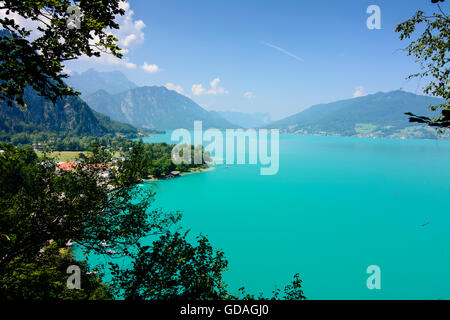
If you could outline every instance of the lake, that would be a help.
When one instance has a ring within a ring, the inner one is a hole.
[[[450,190],[450,141],[371,139],[290,135],[280,135],[280,162],[278,175],[261,176],[256,165],[216,166],[214,170],[185,176],[156,183],[156,205],[166,210],[182,210],[183,216],[182,225],[194,235],[205,234],[215,247],[222,249],[229,261],[229,269],[224,276],[232,291],[244,285],[249,292],[270,294],[276,287],[281,288],[290,281],[295,273],[300,273],[306,297],[312,299],[450,299],[450,210],[448,206]],[[381,273],[381,290],[369,290],[366,283],[369,275],[366,268],[371,265],[379,266]],[[170,135],[147,137],[144,142],[170,141]]]

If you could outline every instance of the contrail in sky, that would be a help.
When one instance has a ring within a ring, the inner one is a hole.
[[[303,62],[304,60],[300,57],[282,48],[266,42],[265,41],[261,41],[261,43],[269,47],[279,51],[299,61]]]

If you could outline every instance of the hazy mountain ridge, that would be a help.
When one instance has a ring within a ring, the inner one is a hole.
[[[408,117],[404,112],[410,112],[421,115],[434,116],[433,112],[428,109],[428,105],[437,105],[443,101],[435,97],[423,96],[399,90],[385,93],[381,92],[367,96],[339,101],[331,103],[315,105],[299,113],[272,123],[265,127],[279,128],[281,132],[320,135],[335,135],[365,137],[410,138],[437,138],[436,130],[416,123],[410,123]]]
[[[138,130],[129,124],[125,124],[110,120],[107,116],[98,113],[93,110],[79,97],[71,96],[64,97],[59,99],[54,103],[37,94],[32,88],[25,89],[25,100],[28,104],[27,109],[17,106],[9,107],[5,102],[0,103],[0,131],[4,131],[9,134],[24,132],[30,133],[40,131],[45,131],[77,136],[101,136],[107,134],[137,134]]]
[[[250,114],[251,113],[247,113],[232,111],[211,111],[211,113],[215,113],[226,120],[236,125],[240,126],[244,128],[258,128],[266,125],[271,122],[270,114],[268,113],[259,112]]]
[[[105,72],[98,72],[92,68],[82,73],[72,73],[68,79],[67,77],[66,83],[77,91],[81,92],[83,98],[99,90],[104,90],[110,94],[114,94],[137,87],[137,85],[130,81],[124,74],[119,71]]]
[[[108,115],[113,119],[131,124],[135,126],[152,129],[167,130],[171,130],[181,128],[192,129],[195,120],[199,120],[203,122],[203,128],[215,128],[222,129],[238,127],[216,114],[209,112],[201,107],[193,101],[185,96],[164,87],[152,86],[133,88],[114,95],[109,94],[104,90],[96,92],[86,97],[86,101],[94,110]]]

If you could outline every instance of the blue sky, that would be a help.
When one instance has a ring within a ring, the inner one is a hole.
[[[312,105],[350,98],[357,94],[366,94],[401,89],[421,93],[419,80],[404,81],[408,75],[419,70],[414,60],[401,51],[408,43],[399,41],[393,27],[409,18],[419,9],[430,12],[436,8],[429,0],[397,0],[393,1],[335,0],[310,1],[298,0],[229,0],[225,1],[209,0],[129,0],[127,7],[127,15],[121,19],[122,30],[118,36],[127,52],[125,61],[121,62],[106,58],[98,60],[84,59],[68,64],[67,68],[73,71],[80,72],[92,67],[100,71],[120,70],[131,80],[140,86],[149,85],[167,86],[178,90],[209,110],[233,110],[247,113],[268,112],[276,119],[296,113]],[[381,30],[369,30],[365,23],[369,16],[366,12],[369,5],[378,5],[381,10]]]

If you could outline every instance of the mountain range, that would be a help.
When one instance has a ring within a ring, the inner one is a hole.
[[[92,68],[82,73],[73,72],[66,80],[67,85],[71,86],[81,93],[81,96],[84,97],[99,90],[104,90],[110,94],[115,94],[130,89],[136,88],[138,86],[130,81],[124,74],[119,71],[105,72],[98,72]]]
[[[223,118],[218,114],[209,112],[187,97],[164,87],[152,86],[133,88],[117,94],[110,94],[105,90],[100,90],[85,97],[85,101],[96,111],[107,115],[115,120],[150,129],[171,130],[181,128],[192,129],[196,119],[202,121],[204,128],[214,128],[223,129],[240,127],[231,123]]]
[[[270,114],[261,112],[253,113],[252,114],[233,111],[209,111],[212,113],[216,113],[217,115],[234,124],[240,126],[244,128],[258,128],[267,125],[271,122]]]
[[[167,88],[154,86],[148,87],[133,87],[124,75],[101,73],[91,69],[81,75],[87,79],[85,83],[93,82],[87,78],[99,79],[108,78],[107,82],[98,80],[95,88],[102,88],[96,92],[82,95],[88,105],[98,112],[107,115],[112,119],[133,125],[152,129],[169,130],[180,128],[192,129],[194,120],[201,120],[205,128],[215,127],[220,129],[233,128],[277,128],[286,133],[367,137],[408,138],[437,138],[435,129],[416,123],[410,123],[406,112],[432,117],[436,115],[426,107],[442,103],[441,99],[411,93],[399,90],[388,92],[381,92],[365,96],[324,104],[315,105],[303,111],[278,121],[270,122],[270,116],[266,113],[249,114],[233,111],[207,111],[189,98]],[[119,93],[122,83],[127,83]],[[79,87],[74,86],[78,90],[83,90]]]
[[[130,125],[111,120],[110,118],[93,110],[81,99],[75,96],[69,96],[59,99],[54,103],[46,99],[30,88],[26,88],[24,98],[28,105],[27,108],[16,106],[9,107],[4,101],[0,102],[0,130],[7,134],[11,134],[23,132],[28,133],[43,132],[55,132],[61,134],[73,136],[101,136],[108,134],[136,135],[139,130]]]
[[[277,128],[286,133],[321,135],[332,135],[366,137],[409,138],[437,138],[436,130],[426,126],[415,123],[410,123],[408,116],[404,113],[409,112],[430,117],[437,115],[426,107],[442,103],[442,99],[420,95],[398,90],[389,92],[381,92],[361,97],[324,104],[315,105],[303,111],[270,124],[265,128]]]
[[[187,97],[165,87],[151,86],[139,87],[128,79],[124,74],[118,71],[108,72],[100,72],[90,69],[82,73],[73,73],[65,82],[77,91],[81,92],[81,96],[88,104],[94,110],[109,117],[114,120],[129,124],[138,127],[161,130],[171,130],[180,128],[193,129],[194,120],[202,121],[204,128],[216,128],[221,129],[241,127],[229,121],[217,113],[209,112]]]
[[[65,97],[58,100],[55,104],[45,99],[28,87],[25,93],[25,99],[28,103],[28,108],[9,107],[0,102],[0,132],[7,134],[26,132],[52,131],[67,135],[92,136],[100,136],[106,134],[136,135],[142,128],[164,130],[169,130],[181,128],[192,129],[195,120],[202,120],[204,128],[230,129],[235,128],[278,128],[283,133],[369,137],[406,138],[437,138],[436,131],[423,125],[409,122],[405,112],[409,112],[430,117],[436,115],[426,107],[442,103],[441,99],[401,91],[381,92],[371,95],[324,104],[315,105],[303,111],[281,120],[270,123],[270,116],[266,113],[247,114],[233,111],[207,111],[187,97],[164,87],[152,86],[138,87],[119,72],[102,73],[91,69],[86,72],[71,77],[68,82],[78,91],[82,91],[83,85],[91,88],[83,93],[82,97]],[[96,92],[86,93],[99,88]]]

